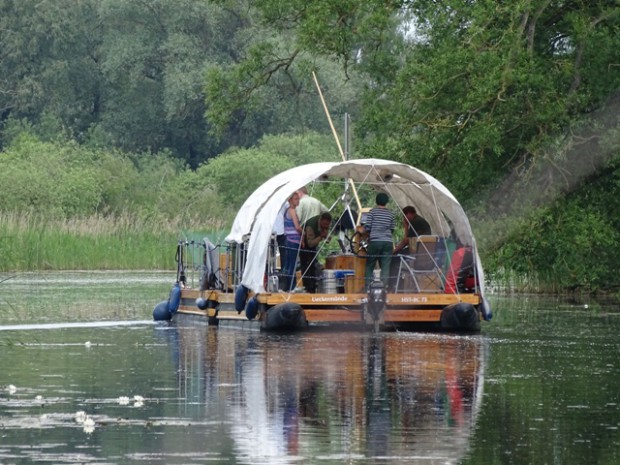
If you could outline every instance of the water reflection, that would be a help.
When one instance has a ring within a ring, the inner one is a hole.
[[[373,335],[356,333],[311,333],[294,336],[216,330],[201,326],[179,327],[155,324],[149,319],[155,295],[166,296],[170,285],[165,276],[109,273],[62,273],[13,279],[0,284],[0,463],[5,464],[187,464],[191,463],[450,464],[530,465],[581,463],[620,464],[620,310],[618,305],[536,297],[494,299],[495,318],[478,337],[402,333]]]
[[[448,464],[459,460],[466,452],[481,396],[484,363],[483,338],[404,334],[316,333],[288,336],[244,333],[201,327],[179,327],[169,331],[168,337],[176,343],[173,355],[178,364],[179,391],[187,395],[186,402],[199,406],[217,404],[230,427],[228,434],[238,463],[287,463],[305,457],[337,462],[342,460],[378,463],[428,463],[437,460]]]

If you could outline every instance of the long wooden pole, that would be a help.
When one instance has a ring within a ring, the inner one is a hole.
[[[314,70],[312,73],[314,81],[318,91],[322,104],[335,140],[343,161],[347,161],[344,152],[340,143],[338,135],[335,128],[324,98],[317,78]],[[362,206],[353,180],[349,178],[349,182],[351,186],[359,211],[358,218],[358,224],[361,217],[361,212]]]

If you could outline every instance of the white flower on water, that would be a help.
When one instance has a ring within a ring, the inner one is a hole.
[[[95,426],[95,421],[89,416],[88,416],[84,419],[83,426],[83,431],[88,434],[94,432]]]
[[[86,413],[83,411],[79,411],[74,414],[74,418],[77,424],[83,424],[85,421],[87,417]]]
[[[5,390],[10,394],[15,394],[17,390],[16,386],[12,384],[6,386]]]
[[[129,397],[125,396],[122,396],[118,397],[117,401],[119,405],[128,405],[129,403]]]
[[[37,395],[35,398],[36,401],[41,402],[43,401],[43,396],[41,395]]]
[[[86,341],[84,345],[88,348],[91,347],[92,343],[90,341]]]
[[[134,395],[133,399],[134,401],[134,407],[142,407],[144,404],[144,397],[140,395]]]

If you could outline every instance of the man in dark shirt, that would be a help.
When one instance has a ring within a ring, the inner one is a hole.
[[[403,221],[403,227],[405,231],[405,234],[402,240],[398,243],[393,252],[394,254],[403,253],[409,253],[409,238],[425,235],[431,235],[431,228],[428,222],[422,217],[418,215],[414,206],[405,206],[402,211],[405,217]]]
[[[407,206],[402,209],[404,216],[403,223],[404,235],[403,239],[397,244],[393,251],[393,255],[405,255],[410,253],[409,247],[410,239],[413,238],[424,235],[431,235],[431,228],[428,222],[422,217],[417,214],[415,207],[411,206]],[[400,264],[400,260],[393,260],[391,266],[391,270],[390,274],[391,278],[390,284],[393,289],[396,284]]]
[[[307,220],[303,227],[302,246],[299,255],[303,284],[307,293],[315,293],[316,291],[319,269],[317,265],[317,260],[318,246],[320,242],[328,238],[332,217],[328,211]]]

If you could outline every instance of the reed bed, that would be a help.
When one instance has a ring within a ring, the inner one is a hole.
[[[67,270],[145,269],[154,270],[169,270],[175,268],[175,243],[187,235],[182,232],[190,230],[206,235],[223,227],[217,220],[203,221],[176,218],[171,220],[156,219],[126,214],[113,217],[101,215],[95,215],[84,218],[56,219],[28,213],[21,215],[10,213],[0,213],[0,271]]]

